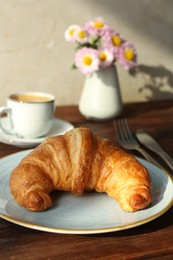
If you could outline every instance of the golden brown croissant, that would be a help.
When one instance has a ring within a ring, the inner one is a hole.
[[[150,203],[151,195],[151,179],[149,174],[145,167],[138,162],[134,157],[112,144],[109,140],[96,136],[87,128],[80,127],[72,130],[61,136],[50,137],[46,140],[23,159],[13,171],[10,178],[10,189],[15,199],[19,204],[32,211],[44,211],[52,205],[52,201],[50,195],[51,191],[56,190],[70,191],[75,194],[80,195],[86,190],[92,190],[94,189],[98,192],[105,192],[110,196],[116,199],[124,210],[132,212],[146,207]]]

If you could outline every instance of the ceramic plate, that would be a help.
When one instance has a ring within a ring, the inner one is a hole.
[[[102,194],[94,192],[90,192],[86,193],[82,196],[75,196],[67,192],[55,192],[52,194],[53,198],[53,207],[46,211],[37,213],[35,212],[30,212],[17,204],[12,197],[9,188],[9,183],[10,173],[23,157],[27,155],[32,150],[29,150],[21,152],[5,157],[0,160],[0,217],[13,223],[33,229],[44,231],[57,233],[80,234],[92,234],[118,231],[138,226],[155,219],[167,211],[173,205],[173,181],[169,174],[142,159],[137,158],[149,171],[152,177],[153,187],[152,201],[150,206],[143,210],[132,213],[125,212],[121,209],[116,201],[105,194]]]
[[[15,136],[9,134],[5,134],[0,128],[0,142],[7,144],[8,144],[22,148],[29,148],[34,147],[38,145],[44,141],[48,136],[59,135],[64,134],[65,132],[74,128],[74,126],[70,123],[66,121],[59,119],[54,119],[52,128],[49,133],[45,136],[40,138],[32,139],[26,139]],[[5,117],[1,119],[4,126],[7,127],[8,127],[9,123],[8,118]]]

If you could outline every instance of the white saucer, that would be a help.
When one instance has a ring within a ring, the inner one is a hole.
[[[44,141],[48,136],[52,136],[64,134],[66,132],[74,128],[74,126],[70,123],[66,121],[59,119],[54,119],[52,128],[49,133],[45,136],[40,138],[32,139],[26,139],[15,136],[9,134],[5,134],[0,128],[0,142],[22,148],[29,148],[34,147],[38,145]],[[5,117],[1,119],[3,124],[7,126],[9,123],[7,118]]]

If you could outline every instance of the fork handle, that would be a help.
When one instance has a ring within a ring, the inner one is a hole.
[[[155,165],[159,167],[159,168],[163,168],[152,156],[143,149],[141,148],[136,149],[150,162]]]

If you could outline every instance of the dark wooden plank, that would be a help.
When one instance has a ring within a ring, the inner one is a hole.
[[[138,227],[118,232],[95,235],[80,235],[56,234],[34,230],[19,226],[0,218],[0,258],[3,259],[89,259],[173,259],[173,207],[170,210],[157,219],[151,222]],[[173,156],[173,101],[159,101],[147,103],[141,103],[125,104],[122,116],[127,117],[131,127],[135,132],[139,127],[144,128],[153,135],[169,154]],[[113,121],[109,120],[104,122],[96,122],[85,119],[79,112],[77,106],[64,106],[56,108],[56,116],[73,123],[75,127],[82,126],[90,127],[94,132],[112,140],[116,144],[113,126]],[[0,143],[0,157],[24,150],[22,149]]]

